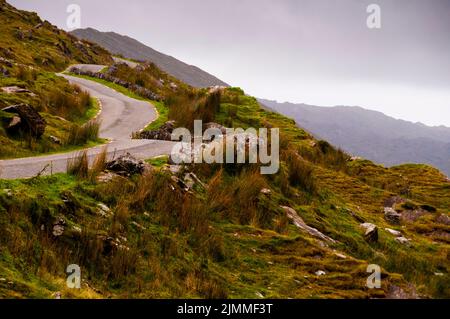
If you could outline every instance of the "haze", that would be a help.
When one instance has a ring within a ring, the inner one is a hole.
[[[132,37],[162,52],[199,67],[232,85],[244,88],[247,93],[261,98],[325,106],[342,105],[356,105],[380,111],[394,117],[430,125],[450,125],[450,18],[450,0],[344,0],[340,1],[296,0],[232,0],[228,1],[206,0],[179,1],[173,0],[95,0],[8,0],[11,4],[19,8],[37,12],[41,17],[66,30],[67,6],[72,3],[80,4],[82,11],[81,28],[92,27],[101,31],[112,31]],[[369,29],[366,24],[367,15],[366,8],[371,3],[380,4],[382,29]]]

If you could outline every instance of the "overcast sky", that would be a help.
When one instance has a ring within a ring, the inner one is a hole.
[[[67,30],[67,6],[72,3],[80,4],[82,12],[81,27],[92,27],[102,31],[113,31],[130,36],[162,52],[199,67],[232,85],[242,87],[247,93],[261,98],[325,106],[342,105],[356,105],[380,111],[394,117],[432,125],[450,125],[450,0],[226,0],[188,0],[7,0],[18,8],[37,12],[41,17]],[[381,29],[368,29],[366,22],[368,15],[366,8],[373,2],[381,7]]]

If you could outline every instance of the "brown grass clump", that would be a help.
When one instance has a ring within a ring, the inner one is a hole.
[[[93,141],[98,140],[98,138],[100,127],[100,122],[97,120],[92,120],[87,123],[81,126],[74,124],[70,127],[66,141],[66,145],[84,145],[89,141]]]
[[[67,167],[67,173],[75,176],[79,178],[88,178],[89,174],[89,163],[88,158],[87,151],[82,151],[74,156],[74,157],[68,160]]]

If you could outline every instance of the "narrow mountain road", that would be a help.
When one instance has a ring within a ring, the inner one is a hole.
[[[127,152],[138,158],[144,159],[156,156],[170,154],[174,142],[150,140],[131,140],[131,134],[142,129],[149,123],[157,118],[156,110],[150,103],[130,98],[114,90],[96,82],[72,76],[60,74],[72,83],[78,85],[100,101],[102,108],[99,118],[101,122],[99,137],[110,140],[108,144],[87,149],[90,162],[107,146],[108,158],[116,157]],[[8,160],[0,160],[0,179],[28,178],[35,176],[46,168],[42,175],[53,173],[65,172],[68,160],[75,157],[80,151]],[[84,69],[88,68],[95,71],[103,68],[103,66],[83,65]]]

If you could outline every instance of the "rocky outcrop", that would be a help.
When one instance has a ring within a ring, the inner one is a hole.
[[[17,128],[20,124],[20,129],[30,134],[34,137],[39,138],[44,134],[46,126],[46,122],[44,118],[31,106],[27,104],[20,104],[11,106],[1,109],[5,112],[17,114],[20,118],[20,123],[14,116],[10,124],[11,128]]]
[[[30,91],[30,90],[16,86],[9,86],[7,87],[3,87],[1,88],[4,93],[9,94],[15,94],[26,93],[32,96],[35,96],[35,94]]]
[[[114,172],[122,176],[131,176],[136,174],[140,174],[144,173],[146,166],[144,162],[133,157],[130,153],[126,153],[126,154],[121,156],[116,159],[111,161],[106,164],[106,169]]]

